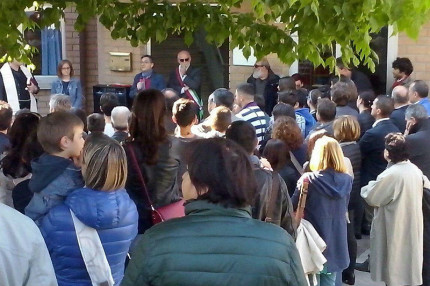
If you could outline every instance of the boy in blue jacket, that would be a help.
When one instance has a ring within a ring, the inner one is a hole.
[[[53,207],[63,202],[69,193],[73,190],[84,186],[83,180],[80,168],[76,166],[74,161],[77,162],[83,148],[84,143],[83,134],[83,122],[74,114],[67,112],[54,112],[45,117],[40,120],[37,132],[38,139],[45,152],[45,153],[31,162],[32,172],[32,176],[29,182],[29,188],[33,195],[32,199],[25,209],[25,214],[34,220],[38,226],[43,218],[49,211]]]

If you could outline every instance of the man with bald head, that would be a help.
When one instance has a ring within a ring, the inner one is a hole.
[[[181,98],[186,98],[192,100],[199,106],[200,110],[200,115],[202,115],[203,109],[203,103],[200,96],[201,78],[201,73],[200,68],[196,68],[191,66],[191,61],[192,59],[190,53],[185,50],[181,50],[177,55],[177,61],[179,65],[175,70],[170,73],[169,79],[167,87],[171,88],[177,91]]]
[[[394,102],[394,109],[390,116],[390,118],[395,125],[399,128],[400,132],[404,133],[405,129],[406,129],[405,112],[409,105],[408,88],[402,85],[395,86],[391,94]]]

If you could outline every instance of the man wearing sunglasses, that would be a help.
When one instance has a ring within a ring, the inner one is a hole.
[[[269,62],[266,58],[262,58],[255,63],[254,68],[253,74],[248,78],[247,82],[252,84],[256,95],[255,100],[256,102],[263,111],[269,115],[271,115],[273,108],[277,102],[277,98],[278,84],[280,77],[271,70]]]
[[[175,70],[170,73],[169,80],[167,86],[177,91],[180,95],[180,97],[189,99],[194,101],[199,107],[199,119],[201,119],[203,114],[203,103],[200,96],[201,78],[201,73],[200,69],[191,66],[191,56],[188,51],[182,50],[177,54],[177,59],[179,66]]]

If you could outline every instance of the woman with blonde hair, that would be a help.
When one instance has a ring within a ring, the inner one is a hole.
[[[84,254],[94,254],[94,257],[101,257],[105,256],[115,285],[119,285],[124,275],[124,267],[126,258],[131,242],[137,236],[138,214],[135,205],[124,188],[127,176],[127,162],[125,152],[118,142],[103,134],[97,134],[88,136],[83,149],[82,172],[86,186],[70,193],[64,203],[51,209],[47,216],[42,220],[41,231],[50,253],[59,285],[91,285],[93,281],[87,263],[83,258]],[[77,227],[76,220],[96,232],[102,247],[100,252],[94,247],[90,253],[82,248],[81,243],[89,240],[97,245],[97,240],[87,236],[89,232],[84,232],[85,237],[74,229]]]
[[[292,198],[293,205],[296,209],[298,203],[302,184],[304,180],[309,180],[309,185],[307,199],[304,211],[304,219],[310,222],[327,245],[327,247],[323,253],[327,260],[324,268],[318,276],[318,285],[325,286],[335,286],[336,274],[347,268],[349,261],[347,242],[347,207],[352,184],[352,177],[346,173],[347,169],[345,165],[344,158],[340,145],[336,140],[327,136],[324,136],[316,141],[312,154],[309,165],[311,172],[306,173],[299,179],[296,190]]]

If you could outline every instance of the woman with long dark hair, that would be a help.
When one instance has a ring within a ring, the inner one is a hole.
[[[6,156],[1,160],[0,185],[0,193],[7,194],[4,203],[14,207],[23,214],[24,209],[30,201],[33,194],[20,187],[16,188],[15,187],[27,184],[32,172],[31,165],[31,161],[42,154],[43,150],[37,139],[37,128],[39,123],[40,115],[36,113],[26,112],[18,115],[8,133],[12,147],[7,151]]]
[[[140,92],[134,100],[130,125],[130,136],[124,147],[127,155],[129,172],[126,184],[126,189],[137,206],[139,214],[139,235],[152,226],[150,207],[145,196],[144,190],[141,182],[138,178],[137,172],[141,172],[148,192],[155,207],[167,205],[180,199],[179,187],[175,184],[179,166],[179,160],[177,155],[175,155],[171,146],[171,137],[167,134],[164,126],[165,104],[164,96],[159,90],[149,89]],[[132,157],[134,154],[138,163],[139,171],[132,163]]]

